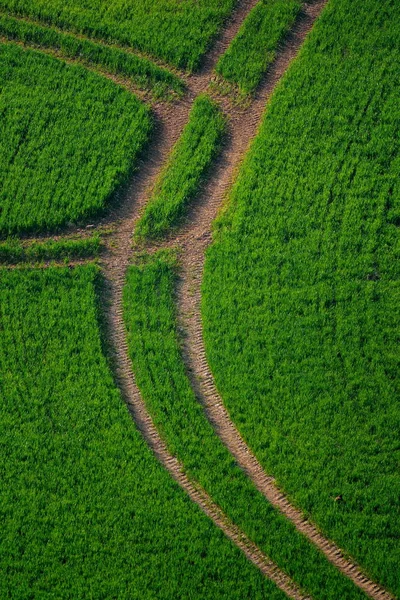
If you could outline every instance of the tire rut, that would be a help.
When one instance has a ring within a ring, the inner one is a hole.
[[[208,58],[200,74],[188,77],[188,93],[184,100],[174,106],[158,105],[153,107],[155,122],[155,139],[147,153],[152,159],[143,160],[131,182],[124,202],[106,219],[117,226],[111,237],[112,243],[102,260],[107,298],[105,298],[105,324],[115,378],[135,422],[152,451],[178,484],[186,491],[188,495],[265,576],[271,579],[287,596],[296,600],[311,600],[310,596],[303,594],[296,584],[237,527],[231,522],[218,505],[216,505],[198,483],[191,480],[185,475],[183,467],[175,457],[169,453],[168,449],[158,432],[146,407],[136,383],[129,356],[123,314],[122,298],[126,272],[132,253],[132,234],[153,187],[174,145],[178,139],[187,121],[192,104],[196,96],[207,89],[210,75],[217,56],[230,44],[249,8],[255,4],[257,0],[243,2],[216,45],[220,50],[213,50],[213,58]]]
[[[185,474],[183,465],[171,454],[155,426],[137,387],[128,352],[128,347],[126,339],[126,331],[123,319],[122,298],[125,276],[123,272],[118,277],[110,279],[106,276],[108,297],[107,324],[107,338],[110,345],[114,350],[111,360],[114,364],[114,373],[117,384],[126,402],[136,424],[151,449],[157,458],[164,466],[173,478],[200,508],[246,556],[256,567],[290,598],[294,600],[311,600],[310,596],[303,594],[290,578],[272,561],[236,526],[232,522],[212,500],[200,485]]]

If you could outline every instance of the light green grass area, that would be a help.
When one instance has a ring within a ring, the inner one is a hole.
[[[27,244],[22,242],[16,238],[12,238],[0,243],[0,263],[35,262],[53,260],[76,259],[99,256],[101,248],[101,237],[96,234],[92,236],[81,238],[67,238],[58,240],[36,241]]]
[[[222,138],[226,128],[226,121],[217,104],[211,100],[205,94],[197,97],[194,103],[187,123],[180,138],[175,146],[141,218],[138,222],[135,233],[138,240],[163,237],[172,227],[179,225],[183,218],[189,203],[195,197],[206,174],[220,150]]]
[[[0,0],[0,7],[14,14],[27,16],[49,24],[97,38],[130,46],[140,51],[154,55],[178,67],[193,70],[198,66],[201,58],[208,48],[212,39],[216,36],[235,5],[236,0],[143,0],[92,0],[88,2],[84,0]]]
[[[145,600],[254,598],[283,600],[284,596],[235,548],[177,485],[155,458],[138,432],[115,386],[103,352],[99,328],[98,289],[98,271],[94,266],[71,269],[55,268],[32,270],[2,271],[0,275],[0,319],[2,326],[0,341],[0,510],[1,524],[0,555],[0,597],[20,600],[28,598],[63,599],[91,598]]]
[[[229,82],[235,84],[244,95],[255,91],[265,73],[275,58],[279,45],[293,25],[301,7],[301,0],[261,0],[248,15],[237,34],[226,51],[219,60],[216,66],[216,72]]]
[[[236,464],[234,459],[216,435],[190,385],[182,358],[177,332],[176,311],[174,302],[177,274],[177,268],[173,255],[164,251],[150,257],[145,255],[137,264],[129,267],[124,295],[124,311],[128,334],[128,344],[136,378],[144,399],[157,427],[169,448],[183,464],[189,475],[199,482],[232,520],[282,569],[288,573],[297,584],[314,598],[335,600],[339,598],[354,599],[365,598],[364,594],[359,590],[321,555],[302,535],[297,532],[290,522],[270,505]]]
[[[390,0],[331,0],[272,99],[260,131],[239,174],[226,211],[216,223],[215,240],[207,256],[203,294],[203,313],[207,354],[222,397],[237,426],[264,465],[293,500],[309,514],[322,530],[355,558],[373,578],[400,596],[399,445],[399,356],[400,288],[399,283],[400,165],[398,146],[400,123],[399,101],[400,3]]]
[[[152,127],[149,111],[136,97],[102,77],[79,66],[71,66],[36,51],[23,49],[13,44],[0,44],[0,233],[11,233],[30,230],[53,229],[66,223],[87,219],[103,211],[115,191],[127,178],[133,169],[138,155],[148,140]]]
[[[153,97],[167,100],[182,96],[184,91],[184,83],[179,77],[167,70],[158,66],[146,58],[135,55],[114,47],[104,45],[50,28],[41,26],[36,23],[13,18],[7,15],[0,14],[0,36],[42,49],[52,49],[64,57],[81,61],[86,65],[98,67],[110,73],[125,77],[139,88],[150,91]]]

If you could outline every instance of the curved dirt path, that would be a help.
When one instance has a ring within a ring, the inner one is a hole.
[[[364,575],[356,563],[346,558],[340,548],[324,537],[282,493],[272,477],[268,476],[240,435],[230,418],[217,391],[208,365],[202,336],[201,307],[201,287],[205,251],[211,240],[211,224],[233,182],[235,174],[257,130],[267,102],[278,82],[299,50],[306,36],[328,0],[315,0],[304,6],[302,15],[275,62],[259,88],[250,107],[245,110],[233,108],[228,98],[219,98],[220,103],[230,118],[228,138],[222,155],[181,233],[161,245],[179,245],[183,247],[181,281],[178,292],[178,308],[181,327],[185,333],[183,337],[185,358],[192,384],[216,431],[239,464],[263,495],[291,521],[299,531],[320,549],[330,562],[346,575],[371,598],[391,600],[393,596]],[[132,234],[135,224],[163,165],[187,120],[192,102],[196,95],[207,89],[216,59],[229,44],[240,26],[240,21],[237,14],[223,34],[199,74],[187,77],[188,93],[184,101],[174,107],[156,106],[158,142],[151,151],[152,160],[145,163],[132,183],[128,203],[124,202],[111,219],[121,219],[120,225],[113,237],[118,246],[104,263],[110,290],[110,309],[108,313],[109,334],[116,352],[115,357],[120,385],[128,402],[134,409],[134,417],[151,447],[176,480],[189,492],[190,481],[177,479],[182,476],[180,464],[171,457],[153,425],[135,385],[128,355],[122,313],[122,291],[125,273],[131,253]],[[204,508],[210,501],[203,490],[204,496],[190,496]],[[241,20],[256,1],[247,1],[242,4],[240,15]]]
[[[125,274],[121,273],[115,278],[108,281],[108,294],[109,308],[107,316],[108,332],[108,341],[116,353],[110,358],[114,364],[114,371],[117,383],[123,395],[135,422],[151,449],[173,478],[185,491],[189,496],[201,509],[225,534],[265,576],[272,580],[288,597],[294,600],[311,600],[310,596],[303,594],[290,578],[282,571],[237,527],[230,520],[199,485],[185,475],[184,468],[175,457],[171,455],[154,424],[137,387],[131,365],[126,338],[126,331],[123,319],[122,302],[122,294],[125,281]]]
[[[118,223],[112,237],[112,243],[107,255],[102,261],[105,278],[105,294],[107,337],[117,383],[129,408],[135,422],[151,449],[177,483],[187,492],[189,496],[262,573],[273,581],[287,596],[296,600],[311,600],[309,596],[304,595],[292,580],[282,571],[237,527],[228,518],[200,486],[185,475],[183,466],[169,452],[154,424],[137,387],[128,352],[125,325],[123,319],[122,298],[126,272],[132,253],[132,235],[135,225],[144,207],[155,182],[182,130],[187,121],[194,98],[207,88],[213,65],[213,61],[208,61],[201,74],[191,77],[189,92],[183,101],[174,106],[160,105],[154,107],[154,114],[156,122],[155,140],[147,153],[152,158],[142,161],[137,174],[132,180],[127,195],[127,200],[123,201],[107,219],[112,223]],[[240,27],[240,20],[235,18],[217,44],[223,52]],[[242,3],[248,8],[250,4],[255,4],[256,0]],[[246,12],[243,8],[239,17],[244,18]]]

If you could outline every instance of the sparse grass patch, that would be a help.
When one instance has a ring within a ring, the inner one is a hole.
[[[254,92],[270,65],[274,60],[280,43],[293,26],[301,7],[301,0],[261,0],[248,15],[229,47],[219,60],[216,66],[216,71],[222,78],[235,85],[243,96]]]
[[[27,244],[22,242],[17,238],[12,238],[0,243],[0,263],[35,262],[46,260],[57,260],[92,257],[98,256],[101,249],[101,239],[99,235],[82,238],[76,238],[42,241],[37,241]]]
[[[206,174],[216,157],[221,146],[222,138],[226,128],[226,121],[217,104],[205,95],[201,95],[195,100],[190,114],[189,121],[185,127],[181,136],[174,148],[140,220],[137,225],[135,233],[136,239],[140,241],[152,238],[159,238],[181,222],[190,201],[195,197]]]

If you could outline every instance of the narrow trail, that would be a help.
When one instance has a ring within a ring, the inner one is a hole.
[[[282,571],[237,527],[228,518],[200,486],[185,475],[183,467],[176,458],[171,455],[159,434],[146,407],[136,384],[128,351],[123,313],[122,298],[126,272],[132,253],[132,236],[135,225],[145,205],[152,188],[172,149],[188,120],[189,112],[196,96],[207,88],[214,63],[208,60],[200,75],[193,76],[189,86],[189,92],[183,101],[174,106],[159,105],[154,107],[156,126],[155,140],[148,152],[151,159],[144,160],[132,182],[127,194],[127,201],[122,202],[115,212],[108,217],[112,223],[118,222],[112,237],[112,247],[102,261],[105,278],[105,295],[107,338],[110,349],[117,384],[129,408],[135,422],[151,449],[173,478],[202,510],[267,578],[271,579],[289,598],[296,600],[311,600],[309,596],[304,595],[292,580]],[[240,25],[240,21],[236,12],[236,17],[218,43],[221,53],[227,47]],[[256,0],[243,3],[248,9]],[[241,10],[241,19],[245,17],[245,11]]]
[[[21,260],[17,262],[0,262],[0,269],[7,270],[17,270],[26,269],[34,267],[36,269],[46,269],[54,267],[66,267],[71,268],[91,264],[95,264],[99,261],[97,257],[87,257],[83,258],[72,258],[64,261],[59,259],[32,260],[30,259],[25,261]]]

